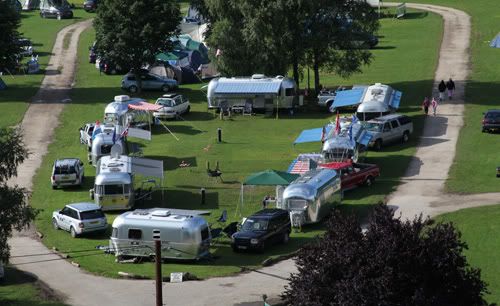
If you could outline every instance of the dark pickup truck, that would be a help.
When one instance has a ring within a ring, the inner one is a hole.
[[[353,162],[348,161],[346,162],[332,162],[318,165],[320,166],[318,167],[332,169],[340,171],[341,179],[341,188],[343,191],[354,188],[360,185],[364,185],[369,186],[372,184],[376,177],[380,176],[380,171],[378,166],[374,164],[353,163]]]

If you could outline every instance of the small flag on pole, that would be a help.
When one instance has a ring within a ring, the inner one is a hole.
[[[340,123],[340,118],[338,110],[337,113],[335,127],[335,134],[338,135],[339,135],[341,130]]]
[[[94,140],[97,135],[103,132],[102,131],[101,129],[99,120],[97,120],[93,130],[91,139]]]
[[[321,142],[323,143],[325,142],[326,134],[326,130],[325,126],[323,126],[322,131],[321,138]]]

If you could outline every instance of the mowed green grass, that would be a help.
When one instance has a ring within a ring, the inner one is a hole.
[[[92,15],[87,13],[80,8],[73,9],[75,17],[72,19],[65,19],[61,20],[53,19],[44,19],[39,16],[39,11],[22,12],[21,26],[19,30],[23,37],[30,39],[36,54],[38,54],[41,69],[41,73],[37,74],[16,74],[12,75],[6,74],[2,76],[3,81],[7,84],[8,89],[0,92],[0,127],[13,126],[20,122],[29,105],[29,103],[38,90],[43,77],[43,72],[47,67],[52,50],[58,31],[70,24],[92,17]],[[25,57],[22,61],[24,65],[31,58]],[[53,67],[49,69],[57,69]]]
[[[189,98],[192,104],[192,112],[184,117],[189,121],[166,121],[166,125],[178,137],[178,141],[161,127],[154,128],[152,142],[141,142],[145,157],[164,160],[165,170],[166,199],[162,203],[159,197],[153,203],[138,203],[138,207],[149,207],[160,206],[173,208],[208,209],[213,212],[209,219],[210,224],[226,209],[231,221],[241,218],[235,214],[239,201],[241,183],[249,174],[266,169],[286,170],[290,162],[300,153],[320,151],[319,144],[292,146],[293,141],[303,129],[318,127],[333,119],[332,115],[311,107],[292,116],[282,113],[278,119],[262,115],[250,116],[234,116],[230,119],[222,121],[212,112],[207,112],[206,97],[200,89],[202,84],[181,86],[179,92]],[[34,179],[33,205],[43,210],[36,221],[37,229],[44,234],[43,242],[49,247],[55,246],[63,252],[94,249],[98,245],[107,245],[109,235],[71,239],[68,233],[52,229],[50,222],[52,211],[62,208],[66,203],[89,200],[88,189],[92,187],[95,173],[93,167],[86,166],[86,183],[82,189],[51,190],[49,178],[53,159],[64,157],[78,157],[86,161],[86,150],[78,142],[78,128],[86,122],[91,122],[103,117],[104,106],[112,100],[115,95],[124,94],[120,88],[121,76],[101,76],[94,66],[87,63],[88,47],[94,39],[93,30],[83,33],[79,49],[78,74],[72,96],[73,103],[66,106],[44,162]],[[384,37],[376,53],[375,65],[391,67],[398,65],[398,69],[381,70],[370,67],[363,73],[345,81],[326,75],[323,83],[332,86],[336,84],[387,82],[404,91],[402,111],[412,116],[415,121],[416,134],[421,130],[422,122],[419,109],[421,89],[426,83],[429,91],[436,60],[437,50],[441,35],[441,19],[434,15],[427,15],[421,19],[396,21],[392,19],[383,19],[380,34]],[[242,267],[258,267],[265,258],[292,251],[321,233],[321,225],[306,227],[302,233],[293,233],[289,244],[274,247],[263,254],[233,254],[229,247],[227,239],[212,250],[216,260],[193,263],[166,263],[163,269],[165,275],[170,272],[189,272],[203,278],[231,274],[240,271]],[[383,200],[386,195],[393,191],[414,152],[416,137],[408,144],[388,147],[381,152],[369,152],[366,161],[380,164],[383,176],[370,188],[361,188],[347,193],[341,209],[356,211],[361,217],[365,216],[371,206]],[[82,268],[98,274],[114,277],[121,271],[153,276],[153,267],[151,263],[137,264],[115,264],[113,255],[104,255],[98,251],[87,254],[75,253],[72,260],[79,262]],[[261,200],[266,193],[273,193],[273,188],[258,188],[246,187],[245,192],[245,203],[242,208],[242,216],[246,216],[260,209]],[[205,170],[208,161],[213,169],[217,160],[223,173],[224,184],[208,177]],[[413,37],[425,35],[430,39],[426,54],[421,54]],[[420,61],[426,69],[414,70],[412,61],[402,60],[409,57]],[[200,187],[207,189],[207,205],[200,205]],[[140,95],[152,102],[162,93],[147,92]],[[223,143],[216,143],[216,128],[222,128]],[[191,167],[183,168],[178,166],[183,161],[190,163]],[[117,214],[107,214],[110,224]],[[410,68],[415,82],[411,87]]]
[[[26,274],[12,267],[5,267],[5,278],[0,287],[0,305],[5,306],[64,306],[65,304],[55,301],[55,299],[46,295],[38,286],[34,277]]]
[[[500,254],[500,223],[497,221],[500,220],[500,205],[485,207],[466,209],[455,212],[442,215],[436,218],[438,221],[451,222],[459,229],[462,234],[462,239],[467,243],[469,248],[465,253],[471,266],[476,267],[481,269],[481,278],[488,283],[488,288],[491,294],[487,296],[487,300],[491,303],[500,303],[500,262],[497,255]]]
[[[498,95],[500,88],[500,49],[489,48],[489,43],[500,30],[500,7],[497,0],[422,0],[421,2],[453,7],[467,12],[472,18],[471,53],[471,72],[466,88],[466,102],[464,122],[458,141],[455,160],[449,174],[446,185],[449,191],[461,193],[500,192],[500,183],[495,177],[496,166],[500,166],[500,159],[498,153],[500,149],[500,134],[493,134],[481,133],[482,114],[489,109],[500,109],[500,99]]]

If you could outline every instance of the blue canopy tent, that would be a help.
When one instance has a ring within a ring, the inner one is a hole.
[[[302,143],[313,142],[318,142],[322,140],[323,128],[321,128],[323,127],[319,128],[304,130],[301,133],[296,139],[294,142],[294,146],[296,144]],[[325,137],[326,137],[332,128],[332,124],[327,124],[325,127]]]
[[[491,47],[496,48],[500,48],[500,33],[498,34],[497,34],[495,38],[491,41],[490,46]]]
[[[362,87],[364,88],[357,88],[349,90],[345,90],[337,92],[333,103],[330,110],[336,109],[342,107],[351,106],[356,105],[361,103],[366,89],[366,87]]]

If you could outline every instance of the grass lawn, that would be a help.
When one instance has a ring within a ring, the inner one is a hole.
[[[0,286],[0,305],[5,306],[62,306],[67,305],[56,301],[56,299],[50,296],[47,296],[47,292],[41,290],[39,285],[34,277],[11,267],[5,267],[5,279]]]
[[[234,116],[229,120],[222,121],[206,109],[206,98],[200,90],[201,84],[181,86],[180,93],[188,97],[192,104],[191,113],[185,117],[187,121],[167,121],[167,125],[180,140],[176,140],[162,128],[154,128],[153,141],[141,144],[145,157],[164,160],[167,191],[165,202],[139,203],[141,207],[161,206],[174,208],[207,209],[212,211],[209,221],[213,222],[225,208],[231,220],[239,220],[235,215],[239,197],[240,184],[249,174],[269,168],[286,170],[290,162],[300,153],[319,151],[319,144],[292,146],[293,141],[303,129],[322,126],[326,121],[332,119],[331,115],[311,107],[294,115],[280,114],[280,120],[262,115],[252,116]],[[78,142],[78,128],[86,122],[91,122],[103,117],[104,106],[112,100],[113,96],[124,93],[119,89],[121,76],[99,76],[99,72],[87,62],[88,47],[94,39],[93,30],[83,33],[79,49],[79,59],[76,86],[72,93],[72,104],[67,105],[61,116],[60,125],[43,164],[34,179],[33,206],[44,210],[39,216],[36,223],[38,230],[44,233],[44,243],[49,247],[56,246],[63,252],[92,249],[97,245],[108,245],[108,236],[71,239],[68,233],[53,230],[50,223],[52,211],[58,209],[71,202],[89,200],[88,189],[92,187],[95,173],[93,167],[86,166],[86,184],[80,189],[51,190],[49,179],[52,161],[60,157],[77,157],[86,160],[85,148]],[[328,86],[341,84],[385,82],[404,92],[401,111],[413,117],[417,134],[421,131],[422,121],[419,108],[421,97],[430,89],[441,35],[441,20],[437,15],[426,14],[421,17],[406,20],[382,19],[381,44],[374,52],[376,57],[373,65],[348,80],[342,80],[325,73],[322,83]],[[370,188],[361,188],[347,193],[342,209],[355,210],[362,218],[372,205],[380,201],[393,190],[415,151],[416,136],[409,144],[389,146],[381,152],[369,152],[366,161],[379,164],[382,170],[382,177]],[[230,274],[240,271],[241,266],[257,268],[266,257],[291,252],[321,233],[321,226],[307,227],[302,233],[293,233],[289,245],[275,247],[263,254],[243,254],[233,255],[227,240],[212,250],[217,259],[213,261],[186,264],[170,263],[164,265],[165,274],[174,271],[192,272],[200,278]],[[85,269],[98,274],[115,277],[118,271],[130,272],[149,276],[153,276],[153,265],[149,263],[121,265],[114,263],[114,256],[101,254],[79,256],[76,252],[73,258]],[[259,209],[261,200],[273,188],[246,188],[243,217]],[[223,173],[224,184],[208,178],[206,172],[207,160],[213,168],[217,160]],[[207,189],[207,205],[200,206],[199,191],[202,186]],[[422,50],[420,42],[413,39],[424,35],[428,38],[428,47]],[[140,95],[153,102],[161,93],[149,92]],[[223,132],[223,144],[216,143],[216,130],[220,127]],[[192,166],[187,168],[177,167],[183,160]],[[108,214],[109,223],[117,214]]]
[[[485,207],[466,209],[455,212],[442,215],[435,218],[439,221],[453,222],[462,234],[462,238],[468,245],[469,249],[465,253],[471,266],[480,268],[482,279],[488,283],[488,287],[491,294],[486,297],[490,303],[500,303],[500,262],[497,255],[500,254],[500,225],[498,221],[500,218],[500,205]]]
[[[25,74],[7,75],[2,76],[2,78],[9,88],[0,92],[0,127],[12,126],[20,122],[29,105],[31,99],[37,91],[43,78],[43,69],[45,69],[51,55],[52,48],[59,30],[68,25],[92,17],[81,8],[76,8],[74,11],[74,18],[61,20],[53,19],[44,19],[39,16],[39,11],[22,12],[21,26],[19,30],[23,37],[29,38],[32,41],[35,53],[39,55],[39,61],[42,71],[41,73],[32,75]],[[27,57],[22,60],[24,64],[30,59]]]
[[[500,49],[489,48],[489,43],[500,30],[500,7],[497,0],[478,0],[474,1],[462,0],[421,0],[421,2],[443,5],[460,9],[471,15],[473,27],[471,38],[472,70],[466,89],[466,103],[464,125],[461,131],[457,146],[457,153],[446,184],[449,191],[463,193],[494,192],[500,191],[500,186],[495,176],[495,168],[500,165],[498,154],[500,148],[499,134],[481,134],[481,127],[482,113],[489,109],[499,108],[500,75],[498,72],[500,68]]]

